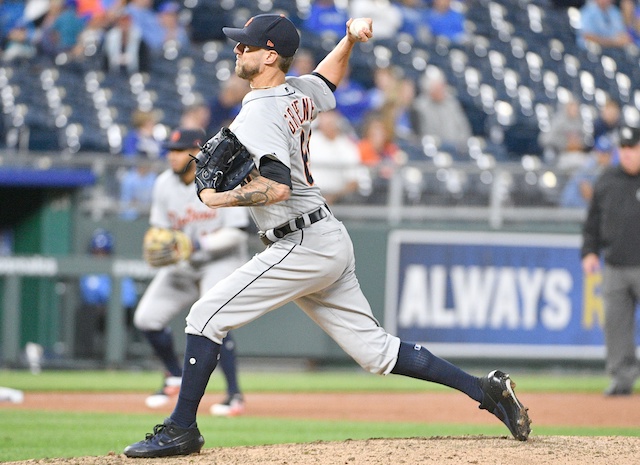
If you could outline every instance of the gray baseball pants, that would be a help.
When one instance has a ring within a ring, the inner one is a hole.
[[[640,369],[636,355],[635,336],[636,326],[635,322],[636,308],[640,301],[640,267],[623,267],[605,264],[603,275],[603,295],[605,315],[606,371],[618,385],[631,387],[639,374]]]

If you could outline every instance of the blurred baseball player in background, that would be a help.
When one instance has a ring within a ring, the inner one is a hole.
[[[158,392],[146,399],[147,407],[156,408],[166,405],[171,397],[178,394],[182,378],[182,364],[178,360],[168,323],[192,304],[206,291],[248,260],[247,237],[248,216],[245,209],[235,208],[220,210],[209,209],[199,201],[194,188],[195,165],[189,162],[191,158],[190,153],[197,153],[198,147],[206,141],[205,130],[177,129],[171,135],[167,144],[169,169],[160,174],[154,185],[152,204],[149,221],[151,228],[162,228],[187,238],[187,259],[168,264],[145,256],[152,266],[158,266],[159,270],[142,297],[134,315],[134,326],[144,334],[167,371],[163,386]],[[220,361],[227,383],[227,398],[220,404],[211,406],[211,414],[228,416],[241,414],[244,407],[243,398],[237,380],[234,341],[227,335],[222,345]]]
[[[507,374],[496,370],[480,378],[471,375],[436,356],[421,345],[403,341],[385,331],[375,319],[356,277],[353,245],[346,229],[331,213],[318,187],[314,185],[308,149],[311,122],[318,113],[336,107],[333,92],[345,74],[353,47],[359,41],[366,42],[373,36],[371,19],[348,20],[347,25],[365,23],[362,29],[347,33],[311,74],[295,77],[285,77],[301,39],[293,23],[284,16],[267,14],[252,17],[243,28],[223,28],[225,35],[235,42],[236,74],[249,82],[253,90],[244,97],[242,109],[229,127],[253,156],[257,169],[245,185],[222,193],[207,187],[199,193],[201,201],[216,211],[235,206],[248,206],[267,248],[206,292],[192,307],[187,318],[187,336],[183,379],[176,407],[168,418],[143,440],[126,447],[123,453],[130,457],[157,457],[189,454],[199,451],[205,442],[196,424],[197,409],[217,361],[221,346],[228,331],[241,326],[289,302],[293,301],[365,370],[377,374],[400,374],[449,386],[465,393],[501,420],[517,440],[526,440],[530,432],[530,422],[526,409],[515,396],[513,383]]]

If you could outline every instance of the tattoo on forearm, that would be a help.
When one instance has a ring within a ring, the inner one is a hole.
[[[268,202],[268,198],[266,194],[262,192],[249,192],[245,193],[239,192],[234,195],[234,197],[238,206],[251,206],[264,205]]]
[[[259,177],[240,189],[231,192],[237,205],[240,206],[257,206],[266,205],[275,199],[275,195],[271,181],[265,178]]]

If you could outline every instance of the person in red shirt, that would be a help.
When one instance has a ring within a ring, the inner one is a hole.
[[[391,177],[396,166],[400,165],[404,163],[404,156],[402,151],[394,142],[395,135],[392,127],[389,126],[381,114],[377,113],[370,113],[366,119],[362,129],[362,136],[358,144],[362,163],[367,166],[378,168],[378,175],[383,178],[387,179]]]

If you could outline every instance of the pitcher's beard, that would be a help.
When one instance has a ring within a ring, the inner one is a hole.
[[[235,71],[237,76],[241,78],[249,81],[255,77],[259,72],[259,67],[250,68],[246,65],[236,65]]]

